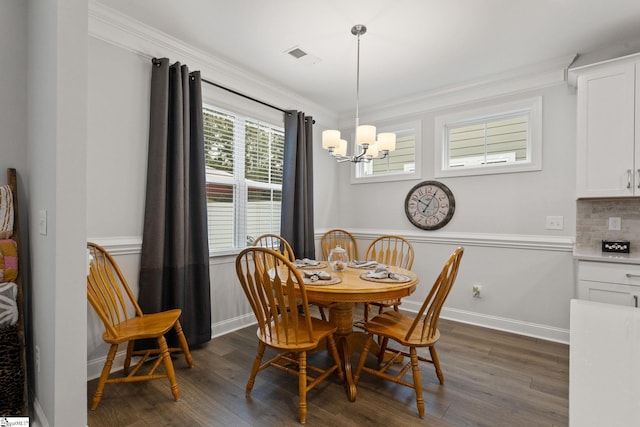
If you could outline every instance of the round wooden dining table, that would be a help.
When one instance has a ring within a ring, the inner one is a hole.
[[[329,320],[337,326],[336,336],[338,348],[343,364],[345,375],[345,388],[350,401],[355,401],[357,392],[352,373],[351,360],[352,345],[358,342],[362,343],[364,334],[353,329],[354,320],[353,316],[355,303],[366,303],[403,298],[413,293],[419,281],[416,274],[408,270],[397,267],[389,266],[388,270],[396,275],[395,278],[378,279],[367,277],[370,270],[352,267],[347,267],[342,271],[333,271],[327,266],[321,269],[316,268],[313,270],[321,270],[331,274],[332,279],[328,281],[319,280],[312,282],[305,280],[305,287],[309,303],[318,303],[329,307]],[[331,283],[336,281],[340,279],[340,283]]]

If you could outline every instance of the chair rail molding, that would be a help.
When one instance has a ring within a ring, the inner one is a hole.
[[[414,244],[418,243],[456,245],[520,249],[573,252],[575,240],[573,236],[555,236],[533,235],[471,233],[453,232],[417,233],[413,231],[401,230],[382,230],[349,229],[357,239],[372,240],[382,234],[390,234],[401,235]],[[316,230],[315,236],[317,241],[327,229]]]

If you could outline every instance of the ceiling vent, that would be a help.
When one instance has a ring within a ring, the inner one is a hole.
[[[298,63],[305,65],[312,65],[317,63],[321,61],[319,57],[309,54],[299,47],[295,46],[285,51],[285,53],[289,55],[299,61]]]
[[[290,50],[287,53],[297,59],[307,55],[308,54],[301,49],[297,47],[295,47]]]

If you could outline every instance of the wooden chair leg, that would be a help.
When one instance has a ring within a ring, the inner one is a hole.
[[[323,307],[319,305],[318,306],[319,312],[322,320],[327,321],[326,313],[325,312]]]
[[[185,336],[179,321],[176,321],[174,327],[183,352],[187,363],[191,369],[194,365],[193,359]]]
[[[118,348],[118,344],[112,344],[110,348],[98,382],[97,387],[92,400],[91,410],[95,410],[100,402],[106,382],[109,376],[116,353]]]
[[[129,341],[127,345],[126,355],[123,366],[125,374],[128,373],[130,366],[135,343],[135,339],[134,341]]]
[[[439,360],[436,349],[435,350],[435,345],[431,345],[429,348],[431,358],[435,368],[437,376],[441,385],[444,384],[444,377],[439,362]]]
[[[178,386],[173,365],[165,338],[162,336],[157,339],[160,351],[160,354],[163,360],[164,365],[166,373],[170,383],[171,391],[175,401],[178,401],[180,397],[179,387]]]
[[[358,361],[353,377],[354,384],[358,384],[359,376],[363,368],[373,340],[373,334],[368,334],[368,335],[360,355]]]
[[[306,424],[307,408],[306,396],[307,390],[307,376],[306,372],[307,368],[307,360],[305,351],[301,351],[298,355],[299,370],[298,375],[299,385],[299,415],[301,424]]]
[[[383,363],[388,344],[388,338],[384,337],[379,343],[380,352],[378,354],[378,362],[379,364]]]
[[[255,382],[255,378],[260,368],[261,363],[266,347],[266,345],[261,341],[259,341],[257,353],[255,358],[250,376],[247,383],[245,394],[246,397],[249,397],[250,394]]]
[[[410,347],[410,355],[412,367],[413,379],[413,386],[415,391],[417,407],[420,418],[424,418],[424,402],[422,393],[421,376],[419,366],[418,364],[419,362],[416,349],[415,347]]]
[[[341,361],[338,353],[336,344],[333,335],[329,335],[327,338],[327,346],[328,350],[332,357],[337,367],[336,369],[341,382],[344,382],[344,378],[345,379]]]

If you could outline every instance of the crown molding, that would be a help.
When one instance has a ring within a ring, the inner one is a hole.
[[[170,57],[172,62],[179,61],[188,64],[191,70],[200,70],[202,77],[242,93],[250,93],[252,97],[264,100],[277,105],[284,109],[302,109],[331,118],[337,117],[335,113],[261,76],[247,71],[221,58],[189,45],[178,39],[117,11],[95,0],[89,0],[88,29],[89,36],[121,48],[147,59],[166,57]]]
[[[556,85],[565,84],[567,77],[567,69],[577,56],[573,54],[555,58],[543,62],[492,75],[482,79],[472,81],[419,94],[410,98],[402,98],[383,103],[374,108],[365,109],[360,111],[360,119],[373,122],[400,118],[453,106],[457,106]],[[339,116],[339,126],[346,128],[353,125],[352,113],[345,112]]]

